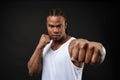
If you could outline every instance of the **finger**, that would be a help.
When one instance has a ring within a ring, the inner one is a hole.
[[[86,45],[82,45],[84,46],[80,47],[79,54],[78,58],[79,62],[83,62],[85,60],[86,50]]]
[[[48,35],[44,35],[46,42],[47,43],[51,42],[50,41],[50,37]]]
[[[72,52],[73,46],[69,46],[69,52],[71,58],[72,56]]]
[[[92,57],[91,62],[92,63],[94,64],[98,62],[100,58],[100,51],[99,50],[95,50]]]
[[[94,51],[94,47],[92,48],[87,48],[85,60],[85,63],[87,63],[91,62],[91,59]]]
[[[50,42],[50,38],[48,37],[46,41],[46,43],[49,43]]]
[[[70,58],[72,55],[72,48],[70,46],[69,50]]]
[[[72,51],[71,62],[72,60],[73,64],[77,66],[78,67],[82,67],[83,63],[81,63],[78,61],[79,49],[77,46],[73,48]]]
[[[77,46],[74,46],[72,50],[72,54],[71,59],[72,61],[76,61],[77,60],[78,62],[78,58],[79,50]]]

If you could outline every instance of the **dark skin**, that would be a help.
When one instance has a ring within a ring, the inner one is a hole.
[[[45,46],[49,43],[52,38],[53,42],[51,46],[51,47],[53,50],[57,50],[60,46],[70,39],[71,37],[70,35],[66,34],[67,22],[66,24],[65,20],[63,16],[48,16],[47,19],[47,23],[46,23],[47,25],[48,35],[44,34],[43,33],[38,44],[33,54],[28,63],[28,67],[29,73],[32,77],[33,74],[40,73],[40,72],[42,69],[42,52]],[[83,63],[89,64],[90,63],[94,64],[98,63],[102,63],[105,57],[106,51],[105,53],[105,49],[101,43],[97,42],[87,41],[89,40],[83,39],[74,39],[70,44],[68,48],[71,59],[71,60],[75,66],[80,67],[81,67]]]

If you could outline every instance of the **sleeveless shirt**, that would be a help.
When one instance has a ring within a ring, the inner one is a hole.
[[[82,78],[83,66],[80,68],[74,65],[71,60],[68,49],[70,42],[74,39],[76,38],[72,37],[70,39],[63,44],[56,50],[52,50],[51,47],[52,39],[49,44],[46,45],[43,51],[43,60],[42,75],[42,80],[81,80]]]

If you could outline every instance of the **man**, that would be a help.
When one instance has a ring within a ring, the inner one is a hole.
[[[47,24],[48,35],[44,34],[42,34],[38,44],[35,50],[28,63],[28,66],[29,74],[32,76],[36,74],[40,74],[41,71],[42,79],[43,80],[81,80],[82,78],[82,72],[84,67],[84,63],[88,64],[89,63],[95,64],[98,63],[102,63],[104,60],[106,53],[105,49],[101,43],[97,42],[87,41],[89,40],[78,38],[80,39],[77,39],[71,36],[66,33],[67,25],[66,17],[65,17],[63,12],[61,9],[57,8],[58,9],[54,9],[50,10],[49,14],[47,17],[46,26]]]

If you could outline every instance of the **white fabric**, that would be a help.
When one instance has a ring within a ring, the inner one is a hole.
[[[73,39],[76,39],[72,37],[73,38],[71,38],[66,42],[62,45],[61,46],[59,49],[55,50],[53,50],[50,48],[52,41],[47,45],[46,46],[43,51],[43,67],[42,76],[42,80],[80,80],[82,79],[82,75],[83,67],[81,68],[79,68],[72,63],[70,57],[68,49],[68,47],[70,43]]]

